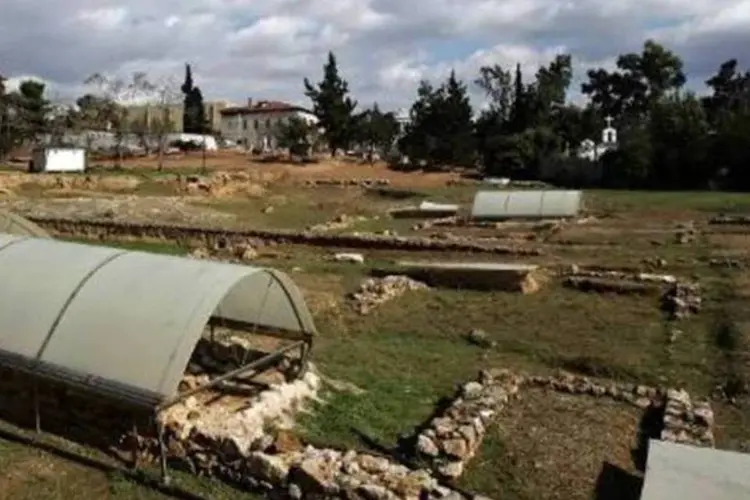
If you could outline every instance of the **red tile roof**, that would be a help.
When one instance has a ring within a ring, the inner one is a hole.
[[[223,115],[237,115],[260,114],[276,112],[292,112],[297,111],[311,113],[308,109],[295,105],[279,101],[258,101],[248,106],[227,107],[219,112]]]

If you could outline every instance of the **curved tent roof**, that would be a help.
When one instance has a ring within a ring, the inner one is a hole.
[[[46,231],[36,224],[18,215],[8,212],[0,210],[0,233],[21,235],[28,236],[42,237],[46,238],[50,236]]]
[[[173,396],[196,344],[211,316],[312,335],[315,329],[310,313],[299,290],[286,274],[269,269],[190,259],[59,241],[0,234],[0,362],[79,385],[138,404],[155,405]]]
[[[476,193],[471,212],[472,219],[536,218],[575,217],[580,211],[582,195],[581,191],[567,190],[540,190],[494,191],[480,191]]]

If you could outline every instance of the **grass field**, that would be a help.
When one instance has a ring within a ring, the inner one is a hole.
[[[326,376],[352,384],[362,391],[339,391],[326,395],[326,402],[299,420],[299,430],[310,442],[340,447],[395,449],[400,438],[424,422],[442,398],[453,395],[456,384],[474,377],[479,369],[500,367],[543,375],[561,369],[623,382],[684,387],[698,397],[706,397],[717,384],[746,382],[750,272],[714,268],[707,262],[713,256],[745,252],[750,234],[719,235],[701,234],[690,244],[678,244],[673,236],[676,225],[692,221],[699,225],[714,213],[750,211],[748,195],[713,193],[655,193],[594,191],[586,194],[587,206],[600,217],[591,223],[564,227],[557,235],[539,243],[546,255],[537,258],[496,260],[530,261],[545,265],[581,263],[612,267],[643,268],[653,258],[666,261],[658,271],[701,279],[705,306],[699,315],[673,324],[658,308],[658,297],[585,293],[565,288],[554,282],[535,295],[445,289],[415,292],[381,306],[368,316],[357,315],[344,298],[368,273],[370,267],[404,255],[397,252],[366,251],[367,264],[360,267],[326,261],[329,250],[282,245],[271,248],[275,256],[261,254],[257,263],[287,270],[304,291],[322,334],[313,349],[313,361]],[[570,400],[533,392],[507,410],[491,430],[460,484],[494,498],[545,499],[590,498],[604,462],[632,470],[630,455],[638,416],[632,409],[586,399]],[[153,492],[119,476],[111,476],[27,447],[0,440],[0,498],[163,498]],[[306,189],[285,185],[267,188],[266,196],[250,199],[243,197],[192,200],[250,219],[250,225],[270,227],[299,227],[343,213],[373,215],[396,203],[383,196],[336,188]],[[715,402],[717,446],[741,450],[750,429],[747,403],[741,393],[735,406]],[[468,202],[476,188],[415,185],[412,189],[435,199]],[[216,499],[242,498],[218,483],[182,477],[188,488]],[[126,248],[173,254],[188,252],[169,243],[107,243]],[[465,341],[471,329],[483,329],[496,346],[485,350]],[[283,207],[267,215],[259,212],[273,196],[284,197]],[[476,256],[426,254],[429,259],[473,260]],[[376,228],[392,227],[392,221],[381,219]],[[673,329],[681,331],[676,341],[669,341]],[[355,230],[373,229],[365,224]]]

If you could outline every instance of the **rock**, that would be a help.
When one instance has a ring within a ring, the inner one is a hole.
[[[480,397],[483,391],[484,387],[478,382],[471,381],[465,384],[462,388],[462,395],[465,399],[470,400],[476,399]]]
[[[471,425],[463,425],[458,430],[459,434],[465,439],[467,444],[470,449],[474,448],[478,443],[479,439],[479,435],[475,426]]]
[[[443,476],[454,479],[460,477],[463,472],[464,466],[462,462],[455,461],[442,464],[437,468],[437,472]]]
[[[252,451],[265,451],[273,446],[275,441],[274,437],[268,434],[263,434],[252,443],[251,448]]]
[[[297,485],[292,483],[288,485],[287,492],[288,496],[293,500],[302,500],[304,495],[302,489]]]
[[[277,456],[259,452],[251,453],[246,462],[246,468],[250,475],[258,477],[273,484],[277,484],[285,481],[289,473],[289,465],[281,458]]]
[[[441,445],[442,449],[444,450],[446,454],[454,458],[461,459],[461,460],[467,457],[469,450],[466,441],[463,439],[452,439],[442,442]]]
[[[388,470],[390,464],[387,459],[366,454],[358,456],[357,461],[362,469],[367,472],[375,475],[380,474]]]
[[[361,494],[364,499],[371,500],[399,500],[399,498],[386,488],[382,486],[374,484],[365,484],[357,488],[357,493]]]
[[[300,486],[306,495],[314,496],[317,495],[334,495],[339,492],[337,485],[333,482],[334,472],[331,465],[323,460],[314,458],[307,458],[298,465],[290,470],[289,477],[290,481]]]
[[[338,262],[347,262],[352,263],[363,264],[365,259],[363,255],[359,253],[338,253],[334,255],[333,259]]]
[[[293,452],[304,450],[304,446],[298,436],[292,432],[287,430],[278,430],[273,443],[274,452],[283,454]]]
[[[250,246],[240,246],[236,251],[235,255],[239,260],[248,261],[256,259],[259,255],[257,250]]]
[[[488,335],[484,330],[478,329],[472,329],[467,335],[467,340],[471,343],[480,347],[487,348],[492,347],[493,344]]]
[[[651,402],[650,398],[646,397],[643,397],[635,399],[634,404],[639,408],[644,409],[648,408],[651,404]]]
[[[454,422],[449,418],[435,418],[432,423],[432,427],[435,431],[437,437],[443,437],[452,433],[455,427]]]
[[[696,406],[694,409],[693,414],[699,424],[709,427],[712,427],[714,423],[714,415],[712,410],[709,405],[705,404],[705,405]]]
[[[437,446],[434,441],[430,438],[423,434],[420,434],[417,439],[417,450],[420,454],[432,457],[437,457],[439,454],[439,450]]]
[[[444,500],[466,500],[464,496],[457,492],[453,491],[452,491],[446,495],[443,499]]]

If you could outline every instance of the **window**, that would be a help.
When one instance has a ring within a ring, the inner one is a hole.
[[[254,121],[254,128],[256,131],[259,127],[259,124],[257,119],[255,120]]]
[[[243,130],[247,130],[247,121],[248,120],[244,119],[242,121],[242,128]]]
[[[265,124],[265,126],[268,130],[271,126],[271,121],[270,119],[266,119]]]

